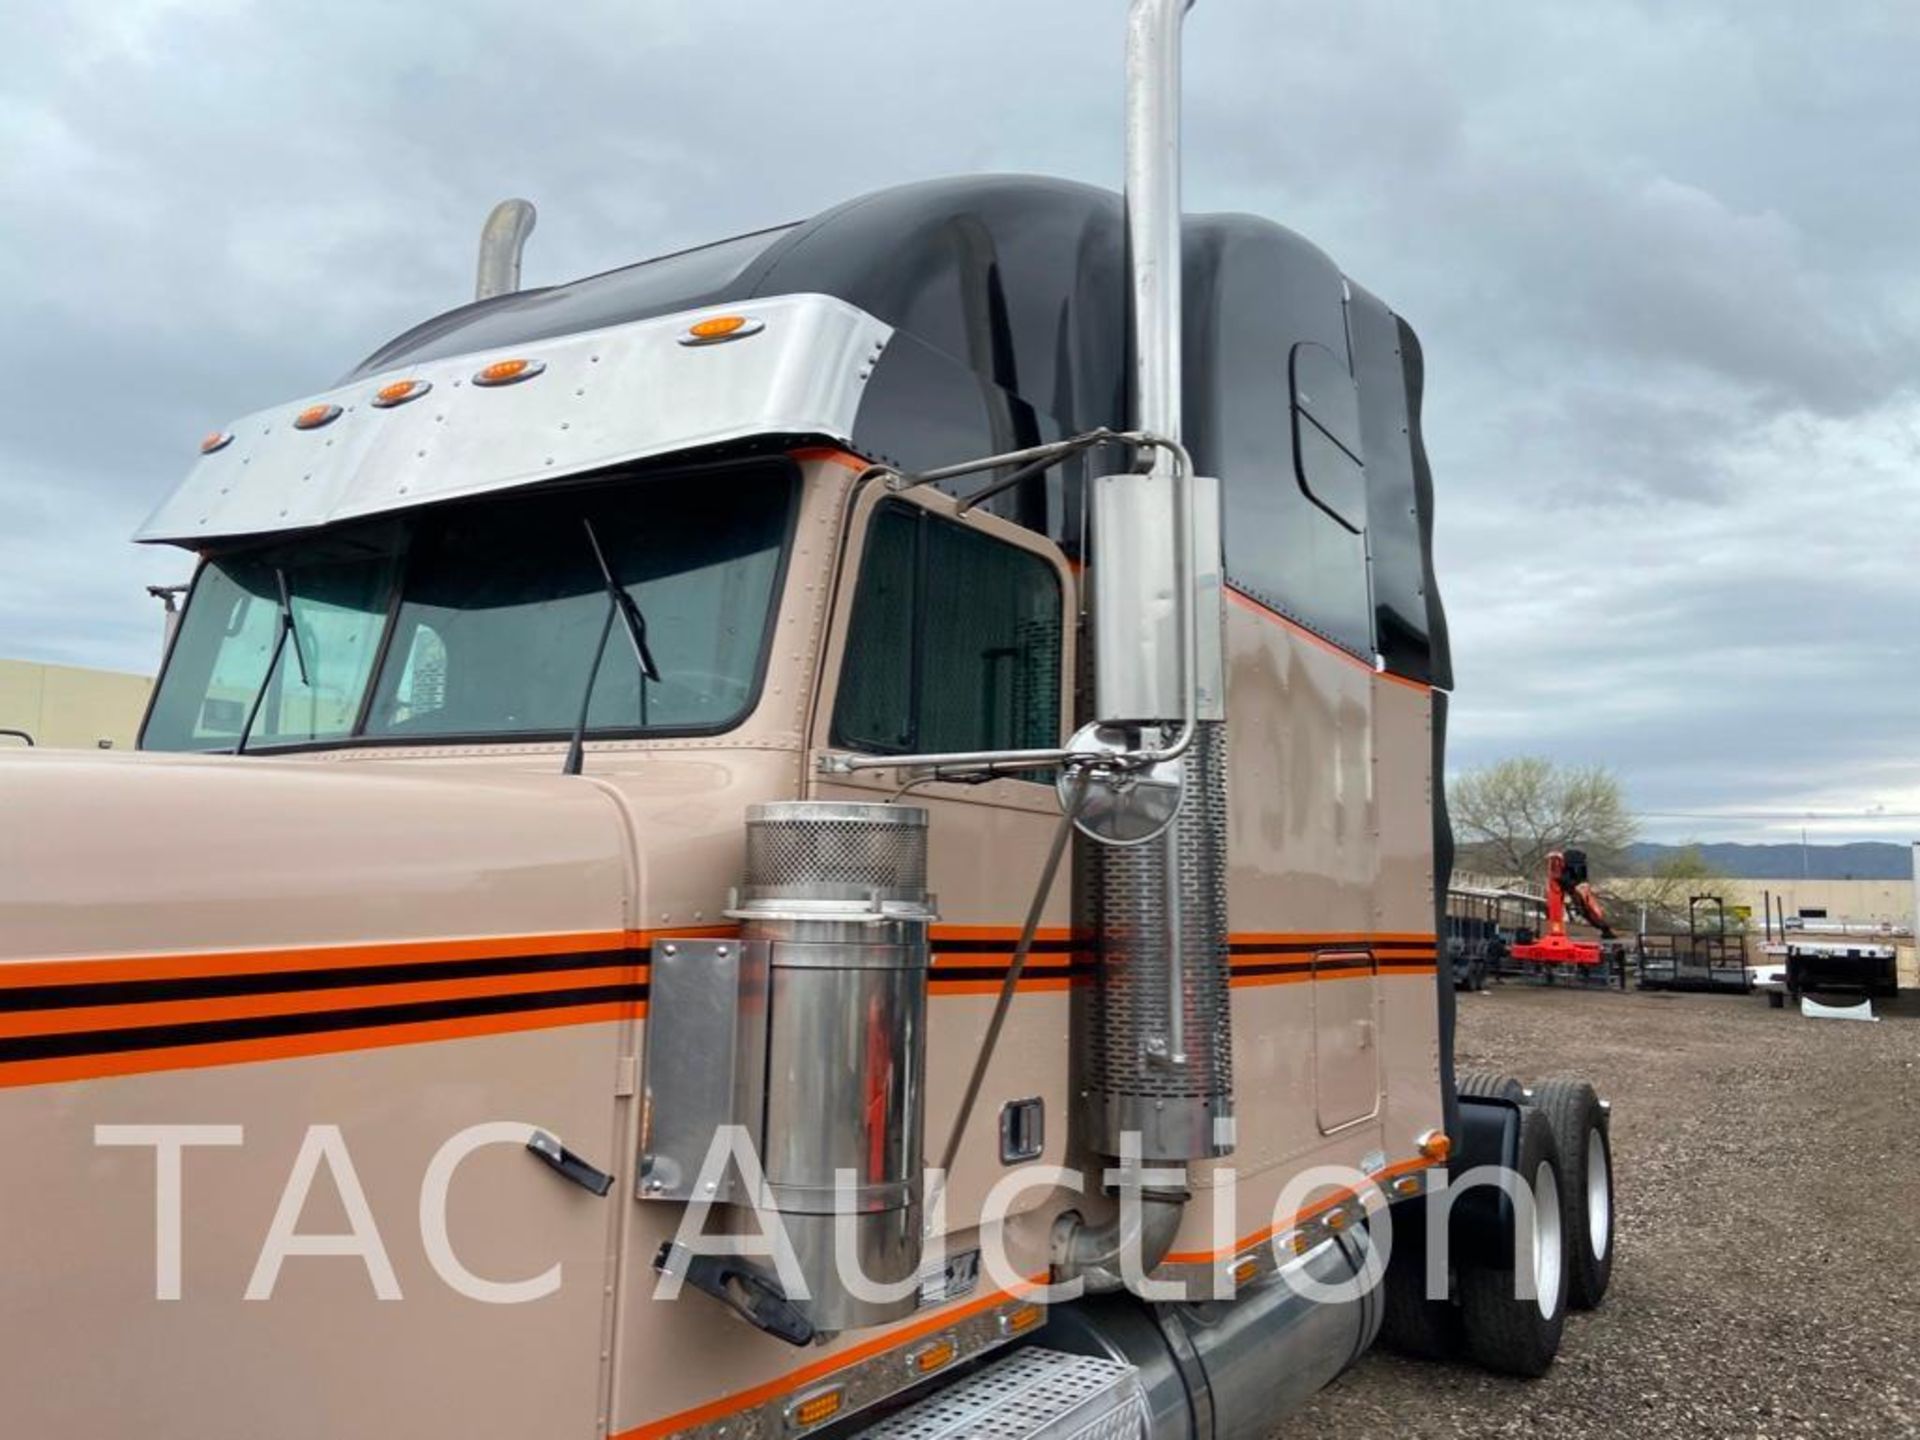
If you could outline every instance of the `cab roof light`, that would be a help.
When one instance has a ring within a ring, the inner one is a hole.
[[[394,408],[424,395],[432,389],[432,382],[409,378],[395,381],[380,387],[370,402],[376,408]]]
[[[546,367],[543,361],[526,358],[513,358],[493,362],[483,367],[472,376],[472,384],[485,388],[495,388],[519,383],[533,378],[543,373]]]
[[[231,431],[214,431],[206,435],[200,442],[199,451],[203,456],[213,454],[224,449],[233,442],[234,436]]]
[[[301,411],[293,421],[293,427],[298,430],[312,430],[321,428],[333,422],[343,413],[342,407],[336,404],[322,402],[310,406]]]
[[[756,318],[740,314],[725,314],[707,318],[690,325],[678,339],[681,344],[687,346],[701,346],[744,338],[761,332],[764,328],[764,322]]]

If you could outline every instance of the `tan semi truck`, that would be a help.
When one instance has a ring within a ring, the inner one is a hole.
[[[1375,1341],[1536,1375],[1554,1358],[1567,1305],[1598,1302],[1612,1258],[1607,1113],[1586,1085],[1452,1074],[1452,991],[1435,962],[1451,847],[1440,787],[1450,665],[1431,559],[1432,490],[1420,438],[1421,354],[1409,326],[1304,241],[1263,219],[1181,215],[1177,167],[1180,0],[1135,0],[1129,22],[1127,195],[1028,177],[943,181],[880,192],[804,221],[542,290],[516,289],[524,211],[490,227],[478,299],[393,339],[331,389],[224,427],[137,537],[201,557],[135,754],[0,754],[1,1410],[9,1436],[343,1436],[1262,1435]]]

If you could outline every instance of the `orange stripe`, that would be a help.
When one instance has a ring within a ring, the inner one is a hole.
[[[942,981],[936,977],[930,981],[931,993],[945,995],[978,994],[996,994],[1002,989],[1004,982],[999,980],[976,980]],[[1066,991],[1072,987],[1073,977],[1043,977],[1034,979],[1023,978],[1016,988],[1019,993]]]
[[[1384,670],[1375,672],[1375,679],[1384,681],[1407,688],[1423,696],[1430,695],[1433,687],[1428,683],[1419,681]]]
[[[1229,585],[1225,590],[1228,597],[1256,616],[1276,625],[1333,656],[1366,671],[1371,676],[1388,680],[1426,694],[1432,689],[1428,684],[1376,669],[1370,661],[1354,655],[1262,602]]]
[[[1312,982],[1329,983],[1374,977],[1378,975],[1405,976],[1433,976],[1436,968],[1430,964],[1424,966],[1402,965],[1381,965],[1375,970],[1345,970],[1316,975],[1307,971],[1291,973],[1259,975],[1233,975],[1230,979],[1230,988],[1237,989]]]
[[[1017,943],[1024,927],[1018,926],[966,925],[936,925],[931,928],[931,938],[936,948],[941,941],[983,940],[1008,940]],[[1036,931],[1036,939],[1043,940],[1071,939],[1075,934],[1070,927],[1053,927],[1041,926]]]
[[[154,1050],[0,1063],[0,1088],[294,1058],[635,1018],[646,1014],[646,1003],[622,1001],[496,1016],[483,1016],[244,1041],[232,1041]]]
[[[994,1292],[913,1322],[767,1382],[702,1405],[618,1433],[613,1440],[652,1440],[763,1404],[876,1355],[880,1355],[1046,1285],[1048,1277],[1040,1273],[1012,1290]]]
[[[0,989],[27,986],[273,973],[311,969],[360,968],[385,965],[535,956],[627,948],[636,932],[614,930],[514,936],[501,936],[166,955],[118,956],[61,960],[0,962]]]
[[[929,978],[936,983],[947,977],[943,972],[971,968],[1002,966],[1010,963],[1012,953],[967,952],[942,954],[937,949]],[[1023,969],[1023,977],[1067,973],[1077,962],[1071,956],[1057,954],[1030,956]],[[954,976],[955,980],[978,977]]]
[[[789,458],[800,463],[815,461],[834,463],[856,472],[862,472],[871,467],[869,462],[841,449],[829,447],[802,447],[789,452]]]
[[[655,939],[674,937],[722,937],[738,933],[738,925],[715,924],[645,930],[588,931],[153,955],[118,954],[54,960],[0,960],[0,990],[28,986],[203,977],[549,955],[625,948],[646,949]],[[1433,945],[1433,933],[1323,934],[1308,932],[1236,932],[1229,936],[1232,943],[1371,943],[1377,946],[1401,942]],[[945,940],[1019,939],[1019,926],[953,925],[933,928],[934,943]],[[1041,927],[1036,938],[1054,940],[1075,938],[1070,927]]]
[[[647,948],[657,937],[722,937],[738,933],[738,925],[698,925],[647,930],[609,930],[309,946],[286,948],[138,955],[119,954],[56,960],[0,960],[0,990],[28,986],[277,973],[310,969],[336,969]]]
[[[98,1029],[142,1028],[207,1021],[331,1012],[368,1006],[543,993],[597,985],[633,984],[644,978],[647,966],[638,963],[628,966],[288,992],[266,995],[115,1004],[0,1014],[0,1037],[70,1033]]]
[[[550,955],[621,949],[644,951],[657,937],[737,935],[738,925],[715,924],[646,930],[588,931],[164,955],[111,955],[87,959],[0,961],[0,992],[25,986],[196,978]],[[430,1021],[304,1035],[27,1061],[0,1062],[0,1087],[302,1056],[643,1016],[645,1003],[610,1002],[509,1015]],[[632,966],[300,992],[276,995],[91,1007],[0,1016],[0,1037],[79,1032],[104,1025],[127,1028],[264,1016],[339,1011],[367,1003],[410,1003],[496,995],[529,994],[640,973],[645,963],[636,955]],[[1431,933],[1386,931],[1372,937],[1301,932],[1243,932],[1231,938],[1241,944],[1267,939],[1291,943],[1434,943]],[[1077,978],[1058,973],[1070,960],[1038,956],[1017,988],[1022,994],[1070,991]],[[936,927],[935,937],[950,940],[1018,939],[1019,926],[955,925]],[[1431,975],[1427,951],[1379,954],[1381,975]],[[1003,980],[945,979],[935,972],[929,990],[939,996],[994,994]],[[1306,975],[1234,976],[1235,986],[1285,984],[1313,977]],[[1037,932],[1048,940],[1075,937],[1072,928],[1055,926]],[[1259,962],[1256,957],[1235,957],[1239,965]]]
[[[1344,1187],[1329,1192],[1327,1197],[1299,1211],[1290,1219],[1270,1225],[1238,1240],[1226,1248],[1210,1251],[1171,1252],[1164,1257],[1163,1263],[1174,1264],[1209,1263],[1232,1256],[1312,1219],[1317,1215],[1360,1195],[1360,1190]],[[1432,1167],[1433,1162],[1423,1158],[1412,1158],[1383,1168],[1371,1177],[1377,1189],[1380,1183],[1407,1173]]]
[[[1302,932],[1248,932],[1231,932],[1229,939],[1234,944],[1254,944],[1258,943],[1293,944],[1307,943],[1392,945],[1397,944],[1419,944],[1432,946],[1437,938],[1435,932],[1354,932],[1332,933]]]
[[[1237,969],[1271,964],[1279,962],[1311,963],[1318,954],[1324,956],[1326,951],[1285,950],[1277,948],[1243,951],[1230,956],[1230,967]],[[1371,951],[1382,963],[1410,961],[1433,958],[1436,952],[1430,947],[1423,949],[1407,948],[1376,948]]]

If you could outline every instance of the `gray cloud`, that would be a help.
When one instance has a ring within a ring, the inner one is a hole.
[[[1910,78],[1920,64],[1920,12],[1896,0],[1809,11],[1786,0],[1471,7],[1384,0],[1338,7],[1204,0],[1189,22],[1189,207],[1262,211],[1308,234],[1420,328],[1429,360],[1428,437],[1441,493],[1440,554],[1457,647],[1456,760],[1469,764],[1522,749],[1617,765],[1645,810],[1920,809],[1915,566],[1920,446],[1920,192],[1901,182],[1920,146]],[[927,175],[989,169],[1053,172],[1113,185],[1120,166],[1119,7],[1113,0],[654,4],[270,7],[241,0],[126,0],[109,8],[20,0],[0,13],[0,316],[10,353],[0,425],[0,653],[150,668],[159,619],[140,586],[186,573],[178,552],[133,550],[122,539],[185,469],[198,435],[235,415],[320,388],[391,333],[466,297],[477,221],[500,195],[526,193],[542,206],[528,279],[555,280],[806,214],[865,189]]]

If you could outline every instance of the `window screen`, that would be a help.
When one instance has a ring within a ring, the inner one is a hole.
[[[1059,742],[1062,651],[1062,595],[1056,570],[1045,558],[905,503],[889,502],[877,510],[869,533],[853,608],[833,728],[834,744],[872,753],[938,752],[1051,747]]]

